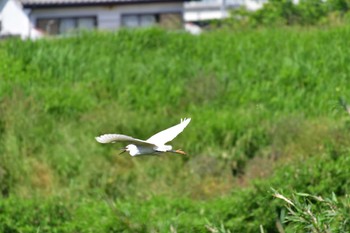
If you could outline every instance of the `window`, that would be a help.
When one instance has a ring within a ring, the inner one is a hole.
[[[38,28],[44,31],[48,34],[52,35],[63,34],[71,33],[75,31],[84,29],[85,30],[90,30],[96,28],[96,17],[91,16],[93,17],[77,17],[55,18],[41,18],[37,19],[37,28]]]
[[[130,14],[122,15],[121,20],[122,26],[131,28],[138,27],[147,27],[157,25],[168,28],[181,28],[182,24],[182,14],[178,13],[158,13],[160,14],[154,13],[156,14]]]
[[[87,30],[94,29],[96,25],[96,19],[94,18],[78,18],[77,21],[77,26],[80,30],[81,29]]]
[[[38,19],[37,22],[37,28],[40,29],[48,34],[59,34],[59,23],[58,19]]]
[[[61,19],[59,22],[59,34],[66,34],[73,31],[76,27],[76,20],[71,18],[67,18],[65,19]]]
[[[130,14],[127,15],[122,15],[122,26],[131,28],[138,27],[147,27],[155,25],[157,22],[157,14]]]
[[[139,17],[136,15],[124,15],[126,16],[122,16],[122,25],[126,27],[130,27],[131,28],[140,26],[139,25]]]
[[[157,23],[156,16],[154,15],[141,15],[140,18],[140,26],[142,27],[146,27],[154,25]]]

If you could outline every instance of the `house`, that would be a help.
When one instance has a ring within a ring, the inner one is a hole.
[[[183,28],[183,4],[184,0],[170,0],[166,1],[154,0],[19,0],[22,4],[24,8],[28,13],[30,23],[47,34],[54,35],[67,33],[81,29],[88,30],[92,29],[107,30],[114,30],[123,27],[144,27],[151,26],[156,24],[166,28]]]
[[[40,32],[34,28],[29,19],[26,12],[24,10],[20,1],[18,0],[0,0],[0,38],[12,36],[17,36],[23,38],[21,39],[29,38],[33,39],[37,38],[41,36]]]
[[[240,7],[244,7],[249,10],[256,10],[262,7],[262,5],[268,0],[203,0],[199,1],[193,1],[185,3],[185,9],[184,20],[187,22],[196,22],[207,21],[217,19],[221,19],[225,18],[229,16],[229,11]]]

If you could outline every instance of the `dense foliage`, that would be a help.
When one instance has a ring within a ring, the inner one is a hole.
[[[219,31],[193,36],[179,32],[167,32],[156,29],[131,31],[123,30],[116,33],[92,33],[66,38],[50,38],[37,41],[8,40],[0,42],[0,232],[247,232],[278,232],[282,228],[287,232],[294,232],[295,224],[282,200],[276,199],[274,189],[289,197],[295,192],[330,198],[335,196],[339,202],[339,217],[348,210],[350,182],[350,118],[338,103],[338,97],[349,99],[350,50],[348,43],[350,28],[344,26],[326,30],[293,28],[248,30],[233,32]],[[132,158],[127,155],[118,155],[121,145],[100,145],[93,138],[101,133],[118,132],[145,139],[154,133],[179,122],[181,117],[192,117],[192,123],[171,144],[186,151],[188,156],[167,155],[159,157]],[[332,229],[350,229],[343,226],[345,220],[341,217],[330,223]],[[311,200],[304,205],[314,204]]]
[[[249,11],[244,8],[232,11],[232,17],[226,22],[230,24],[236,25],[254,26],[252,27],[261,26],[302,25],[336,25],[350,22],[350,15],[349,11],[350,7],[350,1],[346,0],[299,0],[297,5],[295,0],[269,0],[264,4],[262,8],[256,11]]]

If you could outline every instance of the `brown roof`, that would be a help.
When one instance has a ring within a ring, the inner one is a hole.
[[[124,4],[148,3],[159,3],[164,2],[162,3],[171,2],[183,2],[187,0],[170,0],[166,1],[156,0],[20,0],[24,7],[33,7],[54,6],[58,6],[79,5],[103,5],[107,4],[111,5]]]

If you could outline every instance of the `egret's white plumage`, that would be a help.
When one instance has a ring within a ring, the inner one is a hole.
[[[179,134],[187,127],[191,120],[190,118],[186,119],[181,119],[180,124],[175,125],[152,136],[146,140],[137,139],[126,135],[118,134],[105,134],[95,138],[100,143],[107,143],[124,142],[129,143],[122,152],[128,151],[131,156],[150,154],[165,152],[170,152],[182,154],[186,154],[181,150],[172,150],[172,146],[164,144],[172,140]]]

